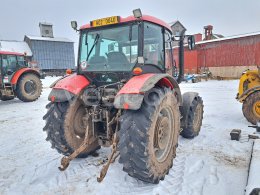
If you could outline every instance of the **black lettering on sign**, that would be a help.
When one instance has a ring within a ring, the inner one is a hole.
[[[96,24],[97,26],[101,26],[102,24],[102,20],[96,20]]]

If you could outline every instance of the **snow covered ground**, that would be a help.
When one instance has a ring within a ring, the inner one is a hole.
[[[50,144],[45,141],[46,135],[42,130],[44,125],[42,118],[46,111],[45,106],[48,102],[47,98],[50,91],[48,87],[56,78],[47,77],[43,82],[45,86],[41,97],[38,101],[31,103],[23,103],[17,99],[7,102],[0,101],[0,194],[105,194],[170,194],[193,195],[207,194],[218,195],[233,194],[242,195],[246,186],[252,146],[252,141],[248,141],[245,134],[255,131],[247,127],[249,124],[243,116],[240,103],[235,100],[238,85],[238,81],[212,81],[196,83],[181,83],[182,92],[191,91],[198,91],[203,98],[205,107],[203,124],[200,135],[192,140],[187,140],[180,137],[178,150],[174,165],[167,176],[158,185],[148,184],[130,177],[122,170],[122,166],[117,161],[112,164],[106,177],[102,183],[97,183],[96,179],[102,167],[102,163],[110,152],[110,148],[102,148],[99,152],[99,156],[74,160],[65,172],[59,172],[58,167],[62,156],[50,148]],[[230,140],[230,131],[235,128],[242,129],[243,135],[240,142]]]

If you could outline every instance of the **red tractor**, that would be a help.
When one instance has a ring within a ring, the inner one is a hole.
[[[150,183],[157,183],[164,178],[172,166],[178,144],[178,138],[179,134],[186,138],[193,138],[199,134],[202,123],[203,113],[203,104],[202,99],[197,93],[191,92],[181,95],[178,82],[183,79],[183,34],[179,37],[180,45],[180,62],[179,73],[176,78],[172,49],[173,36],[170,26],[166,23],[152,16],[142,15],[140,10],[135,10],[134,15],[124,18],[118,16],[95,20],[83,26],[78,31],[76,22],[72,22],[72,27],[80,33],[79,52],[77,73],[64,77],[52,85],[53,88],[49,96],[50,102],[47,106],[47,114],[43,117],[46,122],[44,129],[47,133],[47,141],[51,142],[52,147],[65,156],[62,158],[60,170],[65,170],[71,160],[77,157],[84,158],[98,150],[101,146],[106,147],[112,146],[112,152],[97,181],[102,181],[108,169],[109,165],[120,154],[119,162],[123,164],[123,170],[131,176]],[[194,37],[188,37],[190,49],[194,47]]]
[[[0,100],[4,101],[11,100],[17,97],[22,101],[27,102],[31,102],[37,100],[41,94],[42,88],[42,84],[40,78],[40,73],[36,70],[28,67],[24,54],[17,53],[13,52],[0,51]]]

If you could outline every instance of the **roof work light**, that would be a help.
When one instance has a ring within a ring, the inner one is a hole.
[[[71,27],[76,31],[78,31],[77,26],[78,28],[77,21],[71,21]]]
[[[133,14],[135,18],[140,19],[142,17],[142,13],[140,8],[133,10]]]

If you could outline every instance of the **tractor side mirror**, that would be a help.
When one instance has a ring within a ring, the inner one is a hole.
[[[195,37],[192,35],[188,36],[188,40],[187,38],[188,42],[188,46],[189,50],[193,50],[195,47]]]
[[[75,31],[79,31],[78,30],[77,27],[78,29],[77,21],[71,21],[71,26]]]

